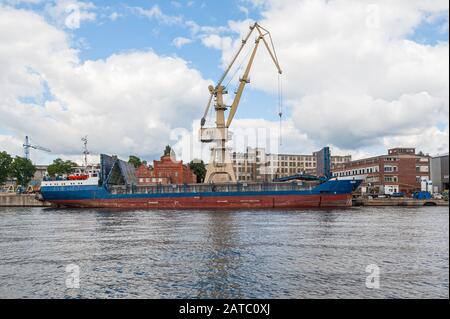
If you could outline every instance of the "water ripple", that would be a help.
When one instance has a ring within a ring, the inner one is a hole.
[[[449,208],[433,207],[412,209],[396,208],[362,208],[328,211],[254,211],[228,212],[84,210],[46,209],[35,208],[0,209],[0,298],[7,298],[437,298],[449,298]],[[368,274],[365,270],[370,263],[380,266],[380,289],[366,289],[365,282]],[[80,268],[80,289],[66,289],[67,264],[77,264]]]

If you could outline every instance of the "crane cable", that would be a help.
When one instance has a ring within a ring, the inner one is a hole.
[[[247,52],[240,62],[236,69],[231,76],[228,82],[226,83],[225,88],[229,88],[228,87],[230,83],[235,77],[237,73],[241,70],[244,63],[247,59],[251,52],[253,48],[251,47],[250,46]]]
[[[282,144],[282,126],[283,106],[283,87],[281,74],[278,73],[278,106],[279,126],[279,146],[283,145]]]

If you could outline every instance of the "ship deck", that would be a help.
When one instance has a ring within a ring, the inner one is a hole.
[[[112,194],[156,194],[199,193],[243,193],[247,192],[251,193],[256,192],[267,192],[300,191],[310,191],[319,183],[292,182],[290,183],[238,183],[216,184],[194,184],[172,185],[131,186],[119,185],[108,186],[108,191]]]

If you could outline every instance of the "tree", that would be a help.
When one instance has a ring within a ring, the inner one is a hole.
[[[10,173],[11,168],[12,158],[9,154],[4,151],[2,152],[0,152],[0,185],[4,184],[7,180]]]
[[[52,164],[48,166],[47,171],[50,176],[69,174],[73,171],[72,170],[77,164],[69,160],[65,161],[64,161],[60,158],[58,158],[54,160]]]
[[[142,162],[140,158],[136,156],[132,155],[130,155],[129,158],[128,162],[132,164],[135,168],[139,168],[137,167],[141,166]]]
[[[194,160],[190,162],[189,166],[190,168],[194,173],[197,177],[197,183],[201,183],[203,182],[206,175],[206,167],[203,161],[194,159]]]
[[[170,156],[172,151],[172,149],[170,145],[167,145],[165,148],[164,152],[164,156]]]
[[[11,172],[10,172],[12,177],[16,178],[17,182],[17,184],[26,187],[29,183],[34,175],[35,171],[36,173],[36,168],[29,159],[24,158],[16,156],[11,165]]]

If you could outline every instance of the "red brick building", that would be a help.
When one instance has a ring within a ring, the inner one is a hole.
[[[154,161],[153,170],[153,176],[156,178],[163,178],[167,179],[167,184],[189,184],[196,183],[197,179],[196,175],[193,173],[188,165],[184,165],[182,161],[178,161],[169,155],[166,155],[161,157],[160,161],[156,160]]]
[[[362,178],[364,181],[361,186],[361,193],[391,194],[397,192],[403,192],[408,195],[415,191],[420,190],[422,181],[430,180],[430,156],[416,153],[414,148],[395,148],[388,150],[388,154],[364,159],[357,160],[337,165],[333,169],[333,176],[339,178],[349,178],[353,177]]]
[[[154,177],[153,173],[153,169],[145,164],[143,164],[137,168],[135,172],[138,181],[138,185],[143,186],[149,186],[159,184],[168,184],[167,179],[157,178]]]
[[[184,165],[182,161],[177,161],[167,154],[159,160],[155,160],[152,168],[144,164],[136,169],[136,175],[139,185],[144,186],[160,184],[192,184],[197,182],[197,178],[188,165]]]

